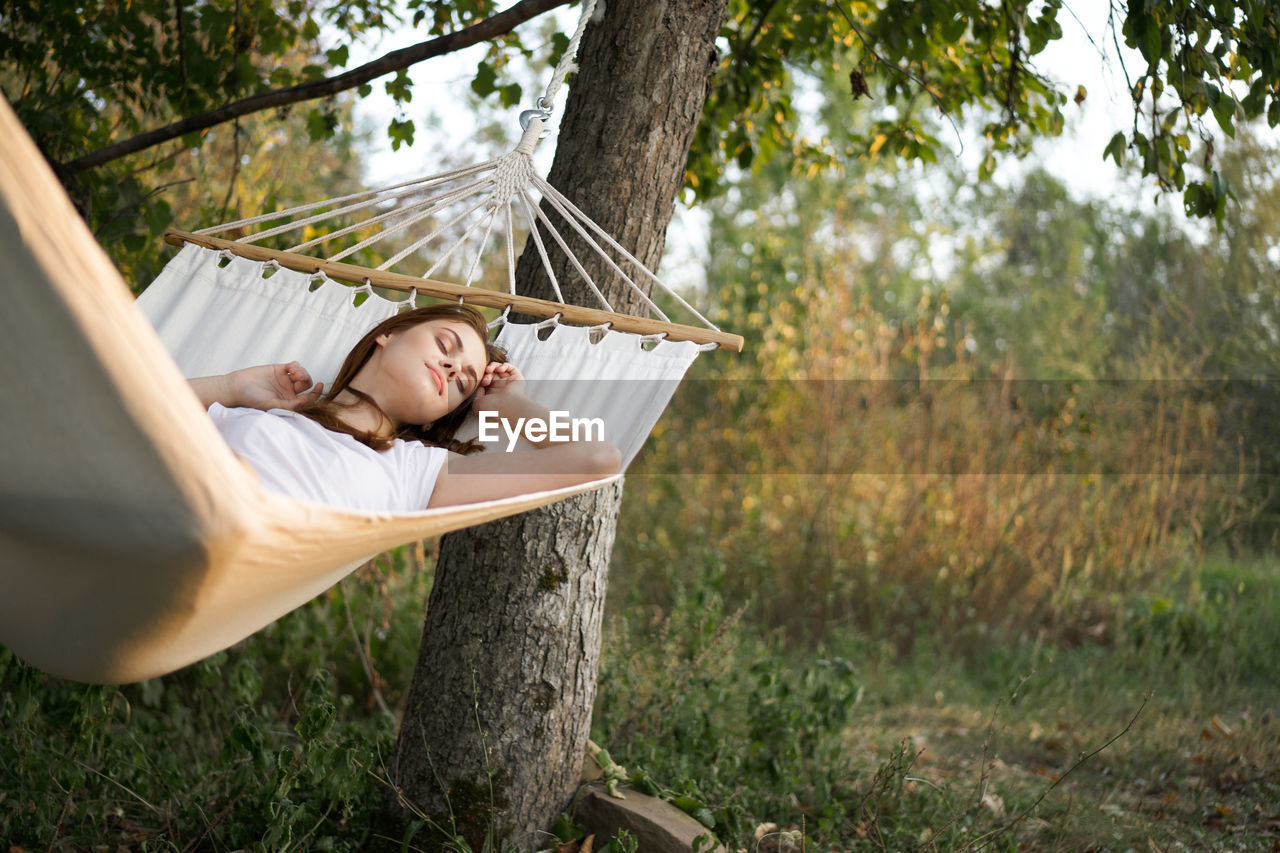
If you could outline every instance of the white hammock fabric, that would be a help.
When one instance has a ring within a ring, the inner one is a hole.
[[[242,367],[299,360],[317,380],[330,385],[350,347],[372,326],[396,313],[402,306],[365,290],[367,297],[359,307],[353,306],[353,288],[322,276],[313,277],[187,243],[136,301],[151,323],[185,377],[223,374]]]
[[[136,301],[186,378],[225,373],[245,366],[299,360],[317,381],[330,385],[347,351],[374,325],[411,305],[411,300],[389,300],[366,288],[353,288],[334,281],[187,244]],[[528,380],[528,394],[553,411],[565,412],[575,418],[601,419],[604,437],[620,449],[624,469],[635,457],[700,349],[696,343],[648,339],[632,334],[549,323],[531,324],[504,323],[497,340]],[[357,307],[352,296],[363,290],[365,297]]]
[[[537,325],[508,324],[503,327],[497,340],[528,379],[528,395],[553,411],[569,412],[575,418],[598,418],[604,422],[604,437],[620,449],[624,471],[639,452],[700,348],[690,341],[646,341],[636,335],[607,330],[593,344],[591,329],[555,324],[546,340],[540,340]]]

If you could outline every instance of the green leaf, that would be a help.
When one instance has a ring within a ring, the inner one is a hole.
[[[960,41],[968,28],[968,19],[962,14],[957,12],[944,19],[939,30],[945,43],[954,43]]]
[[[146,208],[146,219],[149,230],[153,236],[160,236],[173,221],[172,210],[167,201],[158,200]]]
[[[1220,204],[1226,200],[1231,194],[1228,178],[1219,172],[1215,170],[1211,176],[1211,185],[1216,203]]]
[[[1162,58],[1162,48],[1164,32],[1164,28],[1153,15],[1147,15],[1143,20],[1143,40],[1140,46],[1144,56],[1148,62],[1154,64]]]
[[[336,709],[332,702],[322,699],[308,702],[303,706],[301,715],[295,726],[295,730],[304,743],[310,743],[324,736],[332,726],[336,716]]]
[[[472,90],[481,97],[487,97],[497,89],[496,83],[497,75],[492,65],[483,59],[477,66],[476,74],[471,83]]]
[[[562,842],[569,842],[582,837],[587,834],[586,828],[574,823],[566,816],[562,814],[556,819],[551,829],[552,833]]]
[[[1123,167],[1126,147],[1126,140],[1124,132],[1118,132],[1111,139],[1105,149],[1102,156],[1104,160],[1111,156],[1117,166]]]
[[[1212,209],[1212,194],[1203,182],[1193,182],[1186,187],[1183,194],[1184,212],[1190,217],[1203,217],[1209,214]]]
[[[642,793],[656,797],[660,797],[662,792],[660,787],[648,772],[642,770],[633,774],[630,780],[631,786]]]
[[[406,70],[402,69],[396,73],[394,78],[385,84],[385,88],[388,94],[398,103],[406,103],[412,101],[412,94],[411,90],[412,82]]]
[[[1233,123],[1236,105],[1234,99],[1228,94],[1223,94],[1212,106],[1213,113],[1220,127],[1227,136],[1234,138],[1234,127]]]
[[[547,61],[549,65],[554,66],[559,62],[570,44],[570,39],[568,35],[557,31],[552,37],[551,42],[551,51]]]
[[[310,111],[307,116],[306,121],[307,132],[312,141],[320,141],[332,137],[338,126],[337,116],[327,110],[317,108]]]
[[[672,804],[693,817],[708,828],[714,828],[716,822],[714,816],[704,803],[688,795],[680,795],[671,800]]]
[[[501,105],[505,107],[512,107],[520,103],[522,96],[522,87],[517,83],[512,83],[498,88]]]
[[[984,181],[989,180],[992,176],[996,166],[996,162],[994,152],[989,151],[979,165],[978,170],[978,176],[980,181]]]
[[[345,45],[340,46],[326,51],[326,57],[331,65],[337,67],[345,67],[349,59],[349,48]]]
[[[413,146],[415,126],[413,120],[405,120],[393,119],[388,127],[388,135],[391,140],[393,151],[398,150],[402,144]]]

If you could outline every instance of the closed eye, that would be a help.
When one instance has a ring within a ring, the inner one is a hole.
[[[457,351],[459,363],[462,359],[463,347],[461,339],[456,331],[448,329],[446,335],[437,337],[437,342],[443,354],[447,355],[452,351]],[[479,381],[479,376],[473,367],[463,367],[460,362],[457,366],[459,375],[457,382],[460,392],[464,395],[469,393],[468,389],[474,387]],[[469,376],[471,382],[467,381]]]

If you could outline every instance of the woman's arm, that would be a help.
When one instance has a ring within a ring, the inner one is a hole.
[[[574,486],[611,477],[619,472],[622,457],[616,447],[602,438],[596,439],[557,441],[548,436],[531,439],[519,450],[503,450],[501,445],[473,455],[450,454],[438,477],[428,505],[434,507],[464,504]],[[513,366],[490,364],[482,381],[483,393],[475,399],[474,409],[495,412],[510,424],[535,418],[549,424],[551,415],[546,408],[524,395],[522,377]]]
[[[541,448],[510,451],[494,450],[465,456],[451,453],[438,476],[428,507],[450,506],[504,498],[574,486],[611,477],[619,473],[622,458],[616,447],[605,441],[558,443]]]
[[[322,383],[313,384],[310,375],[297,361],[285,364],[261,365],[242,369],[226,374],[190,379],[189,383],[206,409],[215,402],[227,407],[245,407],[265,410],[273,408],[295,409],[319,397],[323,387]]]

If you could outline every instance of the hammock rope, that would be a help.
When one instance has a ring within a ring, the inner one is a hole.
[[[607,296],[600,280],[590,272],[585,257],[596,257],[601,273],[613,274],[629,295],[677,339],[741,350],[742,338],[722,331],[570,200],[537,173],[531,156],[550,119],[557,96],[574,68],[582,36],[597,7],[597,0],[584,0],[579,22],[535,108],[519,114],[523,133],[514,150],[483,162],[392,184],[382,188],[344,195],[200,229],[193,234],[205,238],[232,233],[231,241],[212,245],[258,260],[267,255],[296,269],[305,268],[309,252],[343,238],[359,238],[321,261],[340,262],[425,224],[426,232],[397,247],[371,270],[390,273],[428,248],[433,255],[417,292],[466,301],[467,294],[434,292],[434,277],[455,262],[466,289],[475,286],[496,235],[505,242],[505,292],[518,297],[516,277],[517,218],[521,221],[556,301],[542,309],[541,317],[556,313],[554,306],[566,304],[563,281],[557,276],[551,256],[552,246],[562,253],[597,309],[613,316],[611,328],[654,335],[652,327],[638,328]],[[674,323],[650,295],[652,289],[660,291],[706,331]],[[299,231],[306,237],[283,252],[287,259],[260,243]],[[201,242],[185,232],[170,231],[170,243]],[[310,231],[332,222],[335,227],[312,237]],[[571,238],[584,248],[580,259],[570,246]],[[352,281],[352,269],[336,277]],[[274,223],[259,231],[244,232],[265,223]],[[243,247],[261,246],[255,254]]]

